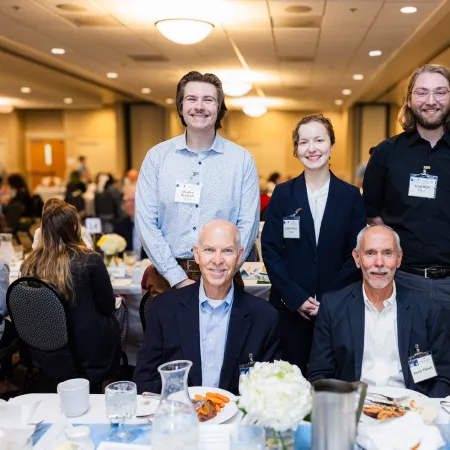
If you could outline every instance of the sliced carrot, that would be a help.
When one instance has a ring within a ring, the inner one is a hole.
[[[220,412],[221,410],[221,409],[220,405],[216,404],[215,405],[216,412]]]
[[[224,408],[225,404],[224,402],[223,402],[219,404],[220,408]]]
[[[220,406],[220,403],[224,403],[221,400],[215,397],[208,394],[206,394],[206,399],[211,401],[215,404],[219,404]]]
[[[199,401],[203,401],[204,399],[204,397],[198,394],[195,394],[194,396],[195,400]]]
[[[221,400],[225,403],[229,403],[230,399],[227,397],[218,393],[208,392],[207,395],[209,394],[220,399]]]

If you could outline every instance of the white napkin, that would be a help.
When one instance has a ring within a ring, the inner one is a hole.
[[[367,422],[359,424],[357,441],[358,445],[366,450],[410,450],[420,442],[420,450],[438,450],[445,444],[437,428],[433,426],[426,425],[418,413],[414,412],[408,412],[403,416],[398,418]]]

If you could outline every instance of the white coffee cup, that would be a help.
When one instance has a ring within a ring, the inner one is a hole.
[[[60,400],[61,411],[68,417],[76,417],[82,415],[88,410],[90,405],[89,398],[89,381],[85,379],[80,378],[78,379],[73,379],[58,383],[57,390]]]

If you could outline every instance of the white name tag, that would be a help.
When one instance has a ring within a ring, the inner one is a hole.
[[[411,174],[410,178],[408,196],[434,199],[436,195],[437,184],[438,178],[437,176],[418,174]]]
[[[412,376],[415,383],[419,383],[420,382],[437,376],[437,374],[432,357],[433,356],[429,353],[423,356],[415,358],[415,357],[409,359],[409,365]]]
[[[107,267],[107,268],[109,275],[114,277],[115,278],[125,278],[126,272],[126,268],[124,267]]]
[[[182,203],[195,204],[199,204],[200,200],[201,188],[201,184],[197,183],[187,182],[176,182],[176,188],[174,202]]]
[[[87,232],[91,234],[100,234],[102,231],[101,223],[101,219],[99,218],[86,218],[85,221],[85,227]]]
[[[283,219],[283,237],[286,239],[290,238],[293,239],[299,239],[300,237],[300,219],[298,216],[297,218],[285,219]]]

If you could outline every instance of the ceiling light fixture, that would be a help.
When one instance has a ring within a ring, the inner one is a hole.
[[[73,103],[73,99],[69,97],[68,98],[64,98],[63,101],[66,104],[71,104]]]
[[[22,87],[20,90],[22,93],[27,94],[31,93],[31,88],[29,87]]]
[[[373,51],[369,51],[369,56],[374,57],[380,56],[382,55],[382,51],[380,50],[371,50]]]
[[[417,12],[418,9],[416,7],[412,6],[408,6],[400,8],[400,12],[406,14],[411,14]]]
[[[354,74],[352,78],[354,79],[352,80],[358,80],[356,81],[362,80],[364,79],[364,75],[362,74]]]
[[[51,51],[52,54],[58,55],[62,55],[66,53],[65,49],[61,48],[52,48]]]
[[[350,89],[343,89],[342,92],[342,94],[348,96],[352,94],[352,90]]]
[[[342,99],[337,99],[334,101],[335,105],[336,105],[340,106],[344,104],[342,103],[344,103]]]
[[[251,117],[258,117],[262,116],[267,112],[267,108],[265,105],[261,104],[250,104],[243,107],[243,112],[247,115]]]
[[[7,114],[12,112],[14,108],[9,99],[5,98],[0,98],[0,114]]]
[[[114,72],[109,72],[106,74],[107,78],[114,79],[118,78],[118,74]]]
[[[141,89],[141,93],[144,94],[149,94],[151,93],[151,89],[147,87],[145,87]]]
[[[223,82],[222,84],[224,93],[229,96],[235,97],[239,97],[247,94],[252,88],[252,84],[247,82],[235,82],[231,81],[233,82]]]
[[[199,42],[205,39],[210,34],[214,27],[212,23],[206,21],[193,19],[165,19],[156,22],[155,25],[160,33],[169,40],[176,43],[184,45],[191,45]]]
[[[171,98],[166,98],[165,102],[169,105],[174,104],[174,100]]]

